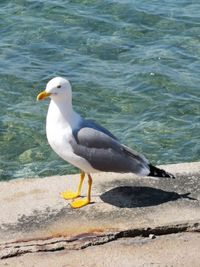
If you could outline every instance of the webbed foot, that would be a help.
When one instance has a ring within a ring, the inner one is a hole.
[[[75,208],[80,208],[89,204],[90,202],[91,201],[87,198],[83,198],[83,199],[80,198],[75,200],[70,204],[72,208],[77,209]]]
[[[76,192],[66,191],[62,192],[60,194],[64,199],[68,200],[76,198],[80,196],[80,194]]]

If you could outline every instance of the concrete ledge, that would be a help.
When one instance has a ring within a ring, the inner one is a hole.
[[[59,192],[63,191],[67,188],[75,189],[80,175],[58,176],[36,179],[20,179],[0,183],[1,194],[0,197],[1,204],[0,209],[0,256],[3,263],[12,263],[11,257],[18,256],[18,255],[51,251],[66,251],[79,250],[87,247],[96,246],[120,239],[137,237],[141,236],[146,237],[153,235],[159,236],[178,233],[189,232],[200,232],[200,187],[199,183],[200,175],[200,162],[160,166],[176,175],[177,179],[154,179],[138,177],[132,174],[101,173],[93,175],[93,185],[92,196],[93,204],[89,205],[78,210],[72,210],[69,205],[69,202],[63,199],[59,196]],[[86,186],[83,191],[84,194]]]

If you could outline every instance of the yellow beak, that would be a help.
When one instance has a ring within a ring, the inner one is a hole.
[[[37,101],[42,100],[43,100],[51,95],[51,93],[47,93],[44,91],[43,91],[37,95]]]

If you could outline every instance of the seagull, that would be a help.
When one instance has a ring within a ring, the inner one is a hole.
[[[37,95],[37,100],[43,100],[48,97],[51,99],[48,110],[46,121],[46,133],[48,142],[53,150],[63,159],[76,167],[80,170],[80,180],[76,192],[68,191],[61,192],[61,196],[65,199],[72,199],[71,206],[73,208],[80,208],[90,203],[91,201],[91,196],[92,180],[91,173],[100,172],[134,173],[138,175],[145,176],[175,178],[173,175],[152,165],[145,157],[137,152],[121,143],[110,131],[93,121],[82,118],[78,113],[74,111],[72,104],[72,91],[70,83],[67,79],[60,77],[56,77],[47,82],[46,89]],[[86,173],[88,177],[88,187],[87,196],[84,198],[80,198],[82,185]]]

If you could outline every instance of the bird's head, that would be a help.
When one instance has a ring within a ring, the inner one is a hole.
[[[58,101],[66,100],[67,98],[70,102],[71,101],[72,95],[71,86],[68,80],[65,79],[61,77],[55,77],[48,82],[46,86],[46,89],[37,95],[37,100],[43,100],[48,97],[49,97],[53,100]]]

